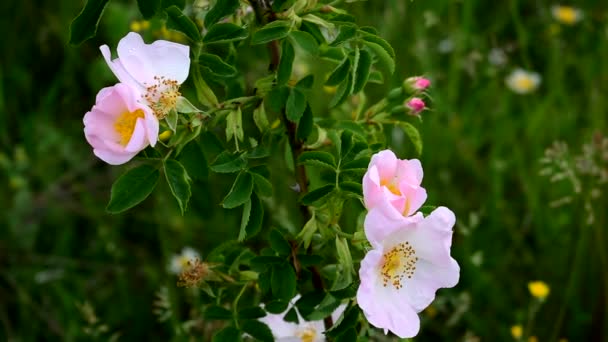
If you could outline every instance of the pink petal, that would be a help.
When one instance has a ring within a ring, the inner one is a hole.
[[[109,47],[106,45],[101,45],[100,49],[105,60],[107,64],[111,70],[120,82],[128,85],[136,89],[141,93],[144,89],[143,85],[136,81],[126,70],[121,62],[118,58],[114,60],[111,59],[111,53]]]
[[[375,165],[378,169],[379,176],[380,180],[387,180],[392,179],[395,175],[397,168],[398,160],[394,153],[390,150],[383,150],[373,155],[370,162],[370,166]]]
[[[127,153],[123,154],[114,152],[107,150],[97,149],[92,150],[96,156],[107,163],[111,165],[118,165],[123,164],[127,162],[133,158],[137,153]]]
[[[146,129],[143,118],[137,118],[134,129],[131,138],[128,143],[125,147],[125,152],[138,152],[144,149],[148,144],[146,133]]]

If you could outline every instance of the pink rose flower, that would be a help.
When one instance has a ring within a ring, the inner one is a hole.
[[[361,282],[357,292],[357,302],[369,322],[376,327],[392,332],[401,338],[409,338],[417,335],[420,327],[420,321],[417,314],[423,310],[434,300],[437,289],[455,286],[458,282],[460,269],[458,264],[450,255],[452,228],[455,222],[455,217],[452,211],[444,207],[439,207],[425,218],[415,222],[406,223],[380,241],[373,242],[373,249],[368,252],[362,261],[359,273]]]
[[[431,81],[423,77],[417,77],[415,78],[414,87],[418,90],[424,90],[430,86],[431,85]]]
[[[178,98],[181,94],[179,90],[180,85],[187,79],[190,67],[189,46],[163,40],[158,40],[151,44],[145,44],[140,35],[132,31],[119,41],[117,49],[118,58],[112,60],[109,47],[105,45],[100,47],[102,54],[111,70],[121,82],[130,86],[140,93],[142,102],[150,106],[158,118],[164,118],[175,106]]]
[[[379,205],[390,204],[390,209],[395,211],[399,216],[409,216],[415,213],[421,206],[427,198],[426,190],[420,186],[423,176],[423,171],[419,160],[415,159],[407,160],[398,159],[392,151],[388,150],[384,150],[379,152],[372,156],[368,169],[363,178],[363,187],[364,203],[367,209],[370,210]]]
[[[409,110],[409,114],[412,115],[417,115],[424,110],[426,106],[424,101],[420,98],[416,97],[414,97],[405,103],[405,105]]]
[[[109,164],[116,165],[122,164],[128,161],[149,145],[154,146],[157,140],[159,128],[159,122],[149,107],[138,102],[139,96],[130,86],[119,83],[114,86],[101,89],[97,95],[95,104],[90,111],[85,114],[83,121],[85,126],[84,131],[86,139],[92,147],[95,155]]]

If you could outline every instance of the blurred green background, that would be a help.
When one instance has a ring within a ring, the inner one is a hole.
[[[513,340],[511,326],[521,325],[526,333],[541,340],[608,341],[608,265],[606,261],[606,180],[602,178],[608,168],[608,99],[608,2],[583,0],[570,3],[582,11],[583,19],[572,25],[561,23],[551,15],[552,1],[516,1],[372,0],[345,4],[360,24],[374,26],[396,49],[398,67],[394,79],[385,86],[369,85],[368,96],[378,99],[408,76],[423,74],[433,80],[431,110],[424,112],[422,122],[424,182],[430,203],[450,207],[458,218],[452,253],[463,269],[458,287],[440,291],[437,301],[423,313],[423,327],[416,341]],[[176,277],[167,272],[168,259],[187,245],[204,255],[214,246],[237,235],[239,214],[218,207],[231,179],[219,177],[195,183],[189,212],[183,218],[165,186],[130,213],[114,216],[104,213],[112,182],[125,167],[111,167],[96,159],[84,138],[82,117],[91,107],[98,89],[116,83],[97,48],[104,43],[113,47],[139,17],[135,1],[111,1],[99,25],[98,36],[77,47],[67,45],[69,23],[81,10],[81,1],[27,1],[2,1],[0,27],[3,33],[0,76],[0,340],[167,340],[173,337],[176,320],[185,321],[199,312],[191,303],[192,292],[176,286]],[[505,86],[505,79],[517,66],[540,74],[543,80],[538,90],[522,96]],[[164,286],[174,304],[173,322],[158,322],[156,294]],[[549,176],[541,159],[556,140],[568,145],[568,153],[550,158],[556,166]],[[543,280],[552,290],[542,305],[530,295],[526,284],[533,280]],[[149,39],[164,37],[158,20],[143,32]],[[404,156],[404,138],[395,131],[392,148]]]

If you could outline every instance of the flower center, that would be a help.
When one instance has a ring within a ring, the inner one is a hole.
[[[561,21],[568,24],[572,24],[576,22],[577,18],[577,14],[575,9],[570,7],[559,7],[556,11],[556,17]]]
[[[128,144],[132,136],[138,118],[144,118],[144,112],[140,109],[133,112],[125,112],[118,117],[114,124],[114,129],[119,135],[119,143],[124,146]]]
[[[391,285],[396,289],[399,289],[403,286],[402,281],[407,277],[408,279],[412,278],[416,269],[416,262],[418,261],[418,257],[416,257],[416,252],[412,246],[410,246],[409,242],[405,242],[399,244],[391,249],[389,252],[385,253],[383,257],[384,263],[383,263],[380,271],[384,288]]]
[[[534,83],[531,78],[524,76],[517,78],[516,82],[515,82],[517,87],[523,90],[527,90],[526,91],[531,89],[534,87]]]
[[[315,339],[317,334],[316,333],[315,329],[310,327],[308,327],[302,330],[298,331],[297,331],[295,335],[300,338],[302,342],[314,342]]]
[[[181,94],[179,91],[179,84],[176,80],[167,79],[162,76],[154,76],[154,84],[150,85],[146,85],[146,93],[144,98],[152,109],[155,116],[159,119],[164,119],[170,111],[176,107],[177,100]]]
[[[392,193],[398,196],[401,196],[402,194],[399,188],[396,177],[393,178],[388,180],[384,179],[382,179],[380,185],[385,187]]]

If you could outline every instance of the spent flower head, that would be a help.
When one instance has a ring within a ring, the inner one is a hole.
[[[170,273],[178,275],[188,269],[190,263],[200,259],[200,254],[194,249],[190,247],[184,247],[180,253],[172,256],[168,267]]]

